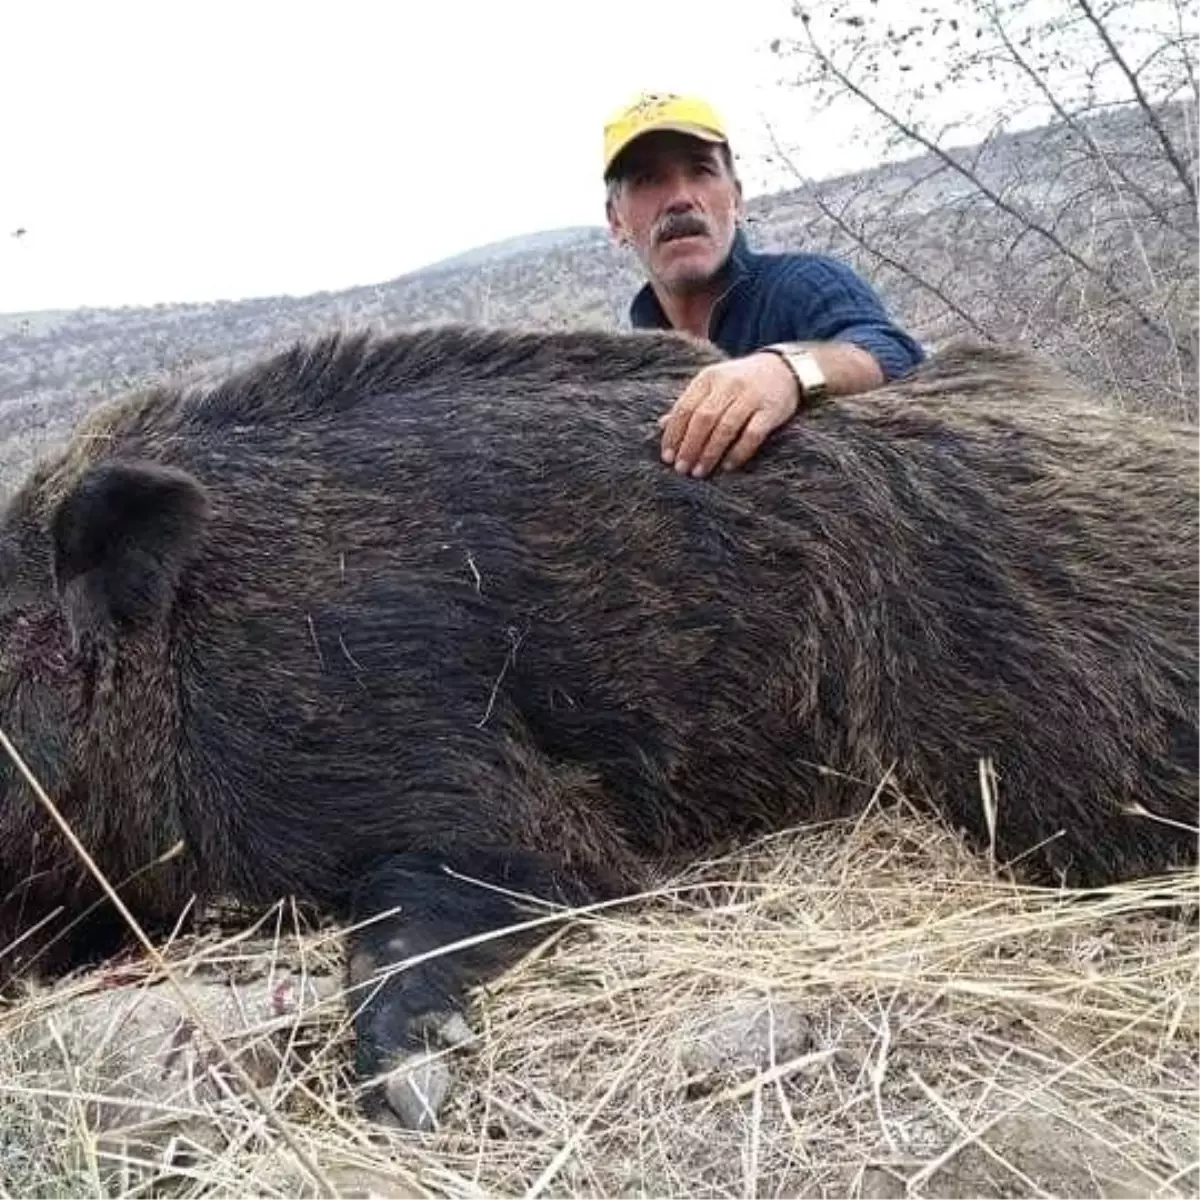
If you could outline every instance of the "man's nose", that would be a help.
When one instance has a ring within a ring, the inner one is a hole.
[[[666,199],[665,212],[674,214],[694,210],[697,205],[692,183],[687,172],[677,169],[669,172],[666,181]]]
[[[686,191],[678,190],[669,198],[665,211],[668,214],[677,214],[691,211],[696,207],[694,199]]]

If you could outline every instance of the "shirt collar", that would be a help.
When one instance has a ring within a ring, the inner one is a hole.
[[[671,325],[650,284],[646,283],[635,296],[630,306],[629,315],[632,327],[644,329],[670,329]],[[726,260],[727,278],[722,293],[722,298],[728,295],[732,288],[751,273],[755,254],[750,248],[743,229],[740,224],[736,228],[730,252]]]

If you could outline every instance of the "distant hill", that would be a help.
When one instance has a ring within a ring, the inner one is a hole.
[[[1065,269],[1043,241],[983,201],[971,184],[929,155],[755,199],[747,207],[749,240],[764,249],[811,249],[840,256],[870,278],[896,316],[927,344],[968,331],[1031,344],[1126,405],[1185,408],[1194,418],[1196,299],[1195,207],[1152,151],[1136,114],[1117,112],[1090,126],[1109,164],[1135,176],[1159,209],[1156,223],[1140,224],[1083,171],[1096,169],[1073,150],[1072,135],[1058,126],[1002,137],[970,153],[977,176],[1065,239],[1076,239],[1103,271],[1128,292],[1150,277],[1155,287],[1139,293],[1153,320],[1170,328],[1187,353],[1174,351],[1092,279]],[[576,227],[517,237],[482,246],[386,283],[306,296],[120,309],[85,309],[0,316],[0,488],[9,483],[39,453],[62,439],[83,412],[104,397],[140,382],[195,368],[222,369],[332,327],[371,325],[386,330],[453,321],[549,328],[621,326],[641,277],[632,258],[613,247],[603,228]],[[1184,134],[1195,114],[1165,113]]]
[[[560,247],[587,242],[597,243],[607,235],[601,226],[576,226],[521,235],[486,244],[460,253],[421,268],[409,275],[427,275],[450,269],[472,268],[481,267],[517,256],[547,252]]]

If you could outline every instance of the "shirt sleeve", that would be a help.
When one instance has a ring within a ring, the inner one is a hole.
[[[837,340],[851,343],[873,355],[887,380],[893,380],[905,374],[922,361],[925,355],[921,345],[892,320],[874,289],[848,266],[830,258],[812,255],[794,261],[782,282],[784,295],[779,298],[787,311],[788,324],[794,324],[794,340]]]

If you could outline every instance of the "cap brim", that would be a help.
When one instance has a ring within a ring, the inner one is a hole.
[[[605,175],[609,174],[618,160],[633,143],[650,134],[661,132],[676,132],[711,143],[718,144],[727,143],[727,137],[709,127],[683,122],[669,120],[651,124],[638,130],[619,144],[612,152],[605,166]]]

